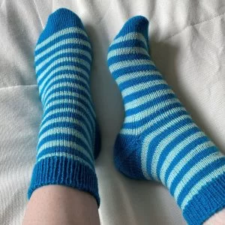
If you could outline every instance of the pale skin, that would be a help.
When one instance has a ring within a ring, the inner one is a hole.
[[[62,186],[52,185],[48,185],[50,186],[45,186],[38,189],[34,192],[28,204],[23,223],[23,225],[63,225],[100,225],[99,215],[98,212],[98,207],[95,198],[89,194],[78,190]],[[225,209],[224,209],[214,215],[205,222],[204,225],[225,225]]]
[[[225,223],[225,209],[222,210],[214,215],[205,222],[204,225],[224,225]]]
[[[94,197],[87,193],[74,189],[63,186],[49,185],[40,188],[34,191],[28,204],[24,218],[23,225],[85,225],[100,225],[97,202]]]

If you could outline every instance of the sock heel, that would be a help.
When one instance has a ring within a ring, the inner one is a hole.
[[[116,168],[123,174],[127,177],[134,179],[142,180],[145,179],[142,172],[140,162],[140,153],[141,155],[140,149],[141,141],[136,137],[131,137],[120,134],[117,137],[114,147],[114,160]]]

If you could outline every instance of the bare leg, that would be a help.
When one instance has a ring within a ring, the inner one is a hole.
[[[68,225],[98,225],[100,224],[98,212],[98,207],[95,198],[89,194],[85,192],[62,186],[56,186],[50,185],[37,189],[33,194],[28,204],[23,223],[23,225],[63,225],[61,224]]]
[[[214,215],[205,222],[204,225],[224,225],[225,223],[225,209],[222,210]]]

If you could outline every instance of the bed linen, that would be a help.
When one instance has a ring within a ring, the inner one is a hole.
[[[46,23],[49,14],[59,8],[64,7],[70,9],[79,15],[83,22],[90,37],[92,43],[94,58],[91,77],[93,98],[102,134],[102,150],[96,164],[101,199],[100,216],[102,225],[120,225],[124,224],[135,225],[185,225],[181,212],[168,192],[162,185],[152,182],[130,180],[118,173],[113,164],[113,143],[123,121],[123,106],[119,91],[108,70],[106,60],[108,47],[115,36],[127,19],[136,15],[142,15],[150,19],[150,27],[149,31],[152,57],[156,64],[196,122],[210,137],[219,147],[224,154],[225,152],[225,31],[225,2],[221,0],[206,1],[148,0],[66,0],[57,1],[53,0],[0,0],[0,225],[17,225],[21,224],[27,202],[26,192],[28,187],[35,158],[38,131],[42,114],[42,108],[40,102],[33,63],[34,58],[33,53],[36,41]]]

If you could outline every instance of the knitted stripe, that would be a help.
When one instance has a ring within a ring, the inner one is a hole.
[[[155,66],[149,54],[148,38],[147,34],[148,22],[144,17],[138,16],[128,21],[116,37],[109,48],[108,59],[109,68],[121,92],[123,98],[125,110],[125,118],[123,126],[117,138],[115,146],[115,164],[120,171],[127,176],[136,179],[156,180],[161,182],[168,188],[182,210],[185,218],[189,224],[201,224],[208,218],[216,212],[225,207],[225,157],[220,153],[218,149],[200,129],[199,129]],[[217,183],[216,191],[212,189]]]
[[[80,19],[72,12],[66,9],[60,9],[49,16],[47,24],[38,41],[35,50],[35,66],[39,91],[44,113],[40,128],[37,149],[37,160],[34,169],[30,187],[28,194],[29,199],[34,190],[42,186],[52,184],[59,185],[63,185],[89,192],[94,196],[99,204],[99,199],[96,175],[94,165],[94,146],[97,146],[95,134],[96,130],[96,121],[90,93],[90,72],[92,59],[90,42]]]

